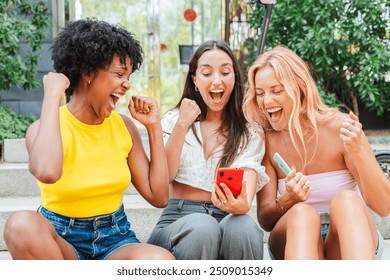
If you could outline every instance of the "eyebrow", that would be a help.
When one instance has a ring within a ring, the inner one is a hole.
[[[110,66],[113,68],[119,68],[127,70],[129,68],[127,66],[123,65],[118,65],[114,66]]]
[[[221,67],[228,66],[232,66],[232,64],[228,62],[221,64]],[[199,65],[199,67],[203,67],[201,66],[206,67],[211,67],[211,65],[206,63]]]
[[[280,86],[281,87],[285,87],[281,84],[277,84],[279,85],[274,85],[269,88],[272,88],[273,89]],[[262,87],[255,87],[255,89],[262,89]]]

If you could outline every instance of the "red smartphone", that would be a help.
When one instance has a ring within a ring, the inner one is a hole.
[[[216,183],[219,187],[221,182],[225,183],[227,186],[231,191],[234,196],[238,196],[241,192],[244,169],[242,168],[229,168],[225,167],[223,168],[219,168],[217,172],[216,181]]]

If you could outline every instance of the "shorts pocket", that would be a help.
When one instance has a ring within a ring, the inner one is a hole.
[[[123,216],[121,219],[116,222],[115,227],[115,228],[120,235],[125,235],[129,233],[130,232],[131,224],[128,220],[126,216]]]

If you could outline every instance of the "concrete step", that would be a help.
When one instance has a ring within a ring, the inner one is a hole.
[[[28,163],[14,163],[2,162],[0,165],[0,197],[23,197],[38,196],[40,195],[39,188],[37,184],[36,180],[31,174],[28,169]],[[128,189],[126,190],[126,194],[137,194],[136,190],[130,185]]]

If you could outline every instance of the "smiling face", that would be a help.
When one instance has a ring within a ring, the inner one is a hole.
[[[271,125],[274,130],[279,131],[288,128],[288,122],[293,110],[293,102],[285,90],[284,86],[277,80],[274,70],[270,65],[265,68],[258,70],[255,76],[255,81],[256,101],[260,109],[263,113]]]
[[[219,49],[213,49],[203,53],[198,61],[196,73],[192,78],[202,97],[209,110],[216,112],[222,112],[222,111],[228,102],[234,87],[235,79],[235,74],[232,60],[227,53]]]
[[[91,109],[98,117],[103,118],[109,117],[112,111],[115,110],[115,105],[120,98],[130,89],[129,79],[132,72],[132,65],[130,60],[127,56],[125,63],[121,63],[119,56],[115,55],[111,64],[110,64],[105,68],[99,70],[96,76],[92,80],[90,86],[90,93],[88,97]]]

